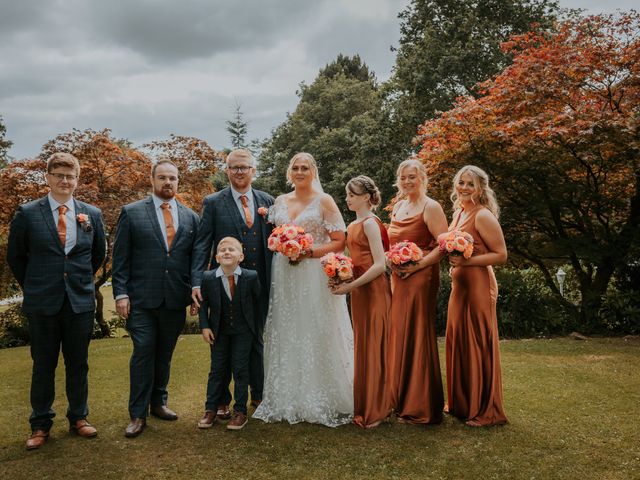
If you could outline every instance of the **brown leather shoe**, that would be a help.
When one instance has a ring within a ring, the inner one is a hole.
[[[178,415],[173,411],[164,405],[158,405],[154,406],[151,406],[150,411],[152,415],[163,420],[173,421],[178,419]]]
[[[69,431],[78,435],[85,438],[91,438],[96,437],[98,433],[96,428],[91,425],[86,419],[81,419],[70,425]]]
[[[231,413],[228,405],[219,405],[216,414],[217,418],[221,420],[229,420],[231,417]]]
[[[132,418],[131,421],[125,430],[125,437],[133,438],[138,436],[143,431],[146,426],[146,418]]]
[[[227,425],[227,429],[232,430],[240,430],[246,425],[248,421],[247,416],[241,413],[234,412],[233,418],[229,421]]]
[[[49,432],[41,429],[37,429],[32,432],[30,436],[26,442],[26,449],[29,450],[38,449],[48,441],[49,436]]]
[[[206,410],[203,416],[199,421],[197,426],[201,429],[205,429],[210,428],[215,424],[216,420],[216,412],[215,412],[211,410]]]

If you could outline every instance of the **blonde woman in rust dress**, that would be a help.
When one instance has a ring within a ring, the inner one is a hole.
[[[415,242],[426,254],[419,262],[401,267],[393,267],[390,350],[390,376],[392,405],[395,409],[398,421],[415,424],[431,424],[441,422],[444,403],[435,325],[436,319],[436,303],[439,286],[439,253],[436,238],[447,229],[446,218],[440,204],[426,195],[427,177],[424,165],[416,159],[409,159],[401,163],[397,171],[397,188],[404,198],[395,204],[388,233],[391,244],[406,240]]]
[[[474,237],[474,254],[468,259],[458,256],[450,256],[452,287],[449,303],[446,336],[446,361],[448,412],[466,421],[467,425],[475,427],[507,423],[503,405],[498,332],[496,311],[497,285],[492,266],[506,263],[507,253],[503,234],[498,220],[499,210],[494,193],[489,187],[488,175],[476,166],[465,166],[455,176],[452,196],[455,212],[449,230],[463,230]]]
[[[382,223],[371,211],[381,202],[379,191],[372,179],[366,176],[358,176],[349,181],[346,187],[346,201],[349,209],[357,213],[357,219],[348,226],[347,233],[347,246],[354,265],[355,280],[332,288],[333,294],[345,294],[351,292],[351,310],[354,333],[355,366],[354,377],[354,416],[353,423],[364,428],[374,428],[390,415],[390,405],[386,382],[386,356],[391,300],[391,292],[389,282],[385,273],[385,252],[388,248],[389,242],[386,230]]]

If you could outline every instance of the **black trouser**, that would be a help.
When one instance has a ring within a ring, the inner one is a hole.
[[[206,410],[216,411],[218,405],[225,403],[223,399],[228,393],[229,380],[227,375],[230,370],[233,376],[234,384],[234,411],[247,415],[247,408],[250,361],[253,339],[253,335],[248,332],[239,334],[227,335],[219,334],[211,348],[211,366],[208,378],[207,391],[207,397],[205,406]]]
[[[132,418],[147,418],[149,405],[155,406],[166,405],[168,396],[167,387],[169,381],[171,361],[177,340],[184,327],[186,315],[186,309],[170,310],[165,308],[149,309],[133,307],[127,322],[127,329],[132,339],[134,348],[130,361],[130,384],[129,413]]]
[[[87,397],[88,393],[88,350],[94,322],[94,311],[74,313],[66,294],[61,310],[54,315],[28,314],[29,328],[33,365],[30,397],[32,409],[30,420],[32,430],[40,429],[48,431],[51,427],[55,412],[51,409],[55,396],[55,374],[61,346],[65,364],[66,382],[66,393],[68,401],[67,417],[72,424],[88,415]]]

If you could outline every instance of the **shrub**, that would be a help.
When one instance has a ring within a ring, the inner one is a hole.
[[[27,345],[29,342],[29,336],[28,321],[22,312],[20,303],[11,306],[8,310],[0,313],[0,348],[6,348]]]

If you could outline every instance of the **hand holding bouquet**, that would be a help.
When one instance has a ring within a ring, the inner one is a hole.
[[[390,263],[394,266],[401,266],[416,263],[422,259],[424,255],[422,249],[412,242],[406,240],[393,244],[385,254]]]
[[[472,256],[474,239],[472,235],[466,232],[459,230],[455,230],[448,232],[446,232],[438,236],[438,241],[440,252],[455,256],[462,256],[466,259],[468,259]]]
[[[354,276],[352,259],[342,254],[328,253],[321,258],[321,264],[325,273],[328,278],[328,286],[331,287],[339,285],[353,280]]]
[[[300,262],[300,256],[306,255],[313,243],[313,237],[305,232],[303,228],[292,223],[288,223],[274,228],[268,239],[268,246],[269,250],[280,253],[289,258],[290,264],[294,265]]]

